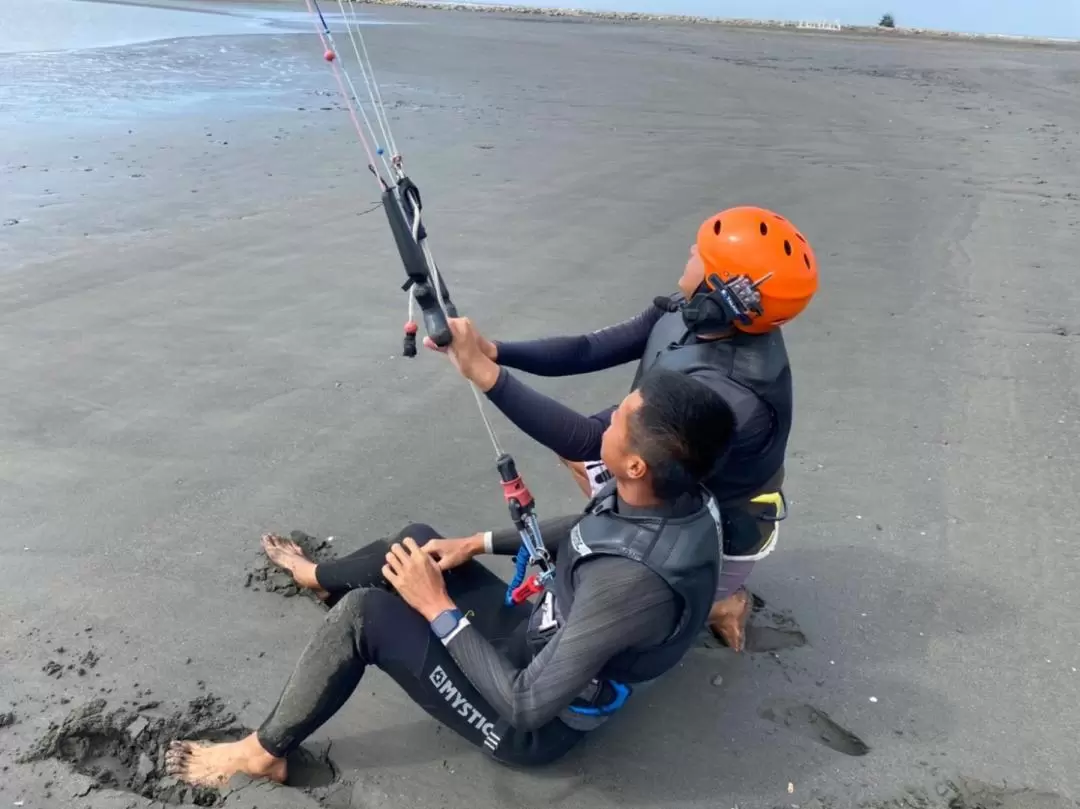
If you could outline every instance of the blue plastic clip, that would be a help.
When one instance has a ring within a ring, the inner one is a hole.
[[[606,681],[615,690],[615,696],[611,702],[603,706],[580,707],[571,705],[570,710],[575,713],[588,716],[606,716],[614,713],[624,706],[632,692],[630,686],[611,680]]]

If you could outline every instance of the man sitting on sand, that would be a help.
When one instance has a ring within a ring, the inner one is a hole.
[[[486,367],[469,371],[490,400],[523,431],[565,460],[587,497],[592,495],[611,475],[599,458],[600,440],[612,409],[585,417],[524,385],[498,366],[545,376],[566,376],[588,373],[635,361],[639,363],[634,385],[650,367],[676,370],[704,383],[725,399],[735,414],[736,427],[730,450],[705,481],[721,508],[723,526],[724,566],[709,623],[713,632],[735,651],[742,651],[751,603],[744,584],[756,563],[774,549],[784,506],[781,491],[785,454],[793,416],[792,374],[780,327],[801,313],[816,292],[819,276],[813,251],[803,235],[781,215],[760,208],[742,207],[724,210],[703,222],[677,285],[681,295],[659,300],[634,318],[588,334],[515,342],[493,342],[481,337],[466,319],[453,322],[455,342],[479,341]]]
[[[392,544],[378,543],[344,560],[315,567],[278,540],[266,539],[267,552],[292,571],[298,582],[339,598],[305,648],[273,711],[252,735],[231,744],[173,741],[167,753],[168,773],[188,783],[219,787],[235,774],[287,782],[286,757],[345,704],[370,664],[388,673],[426,712],[502,763],[537,766],[559,758],[621,706],[640,685],[654,681],[678,663],[705,626],[721,566],[718,512],[701,482],[733,434],[733,414],[722,398],[703,384],[684,375],[661,370],[651,373],[612,411],[599,454],[614,478],[579,516],[541,522],[545,544],[557,567],[554,581],[533,605],[504,606],[506,584],[472,558],[482,553],[516,554],[521,542],[515,531],[494,532],[468,539],[448,540],[424,524],[408,526]],[[465,369],[476,345],[454,343],[450,354]]]

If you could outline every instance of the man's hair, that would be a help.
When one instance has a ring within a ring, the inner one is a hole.
[[[734,415],[725,400],[705,384],[681,373],[658,369],[645,374],[638,388],[643,402],[627,421],[631,449],[644,459],[650,470],[655,494],[664,499],[673,499],[696,488],[709,474],[729,445],[734,427]]]

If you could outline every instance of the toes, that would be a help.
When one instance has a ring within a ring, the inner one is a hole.
[[[287,540],[271,536],[264,539],[262,545],[264,551],[271,560],[278,563],[288,555]]]
[[[168,775],[174,776],[180,776],[186,773],[190,756],[190,745],[186,743],[173,741],[170,745],[166,753],[165,762],[165,768]]]

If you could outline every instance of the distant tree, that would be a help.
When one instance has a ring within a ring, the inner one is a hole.
[[[895,28],[895,21],[893,15],[890,13],[885,13],[882,17],[879,23],[879,27],[890,28]]]

